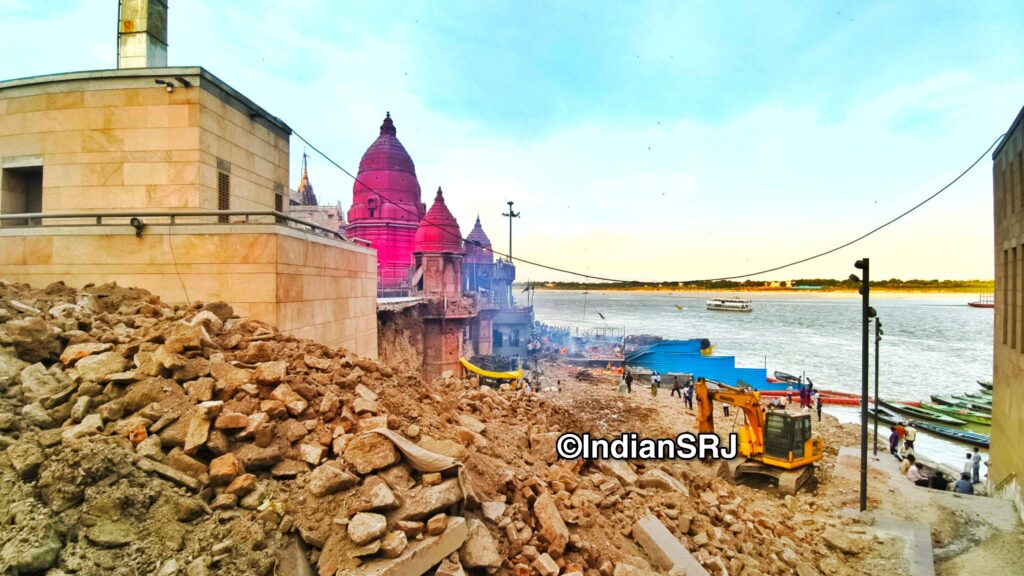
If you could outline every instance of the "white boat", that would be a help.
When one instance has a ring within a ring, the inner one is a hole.
[[[747,312],[753,312],[751,300],[720,298],[712,298],[706,300],[706,307],[708,310],[719,311]]]

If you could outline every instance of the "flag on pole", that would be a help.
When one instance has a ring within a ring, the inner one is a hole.
[[[597,313],[602,320],[605,320],[605,316],[600,312],[598,311]]]

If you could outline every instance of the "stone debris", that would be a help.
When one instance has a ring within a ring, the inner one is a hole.
[[[9,514],[0,513],[0,572],[78,574],[116,572],[195,576],[207,574],[355,575],[490,574],[593,576],[644,576],[654,568],[677,574],[686,557],[685,574],[812,574],[809,557],[821,568],[844,565],[868,547],[868,538],[813,521],[796,505],[774,511],[746,510],[738,488],[694,466],[675,463],[558,460],[553,443],[562,432],[586,430],[594,424],[538,396],[526,397],[453,376],[429,382],[399,363],[386,364],[279,333],[258,322],[240,318],[224,303],[169,306],[145,291],[108,284],[77,291],[58,283],[39,291],[0,281],[0,495],[12,503]],[[434,457],[411,454],[375,429],[388,429]]]

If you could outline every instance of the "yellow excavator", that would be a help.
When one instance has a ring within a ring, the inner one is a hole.
[[[746,474],[766,476],[776,479],[780,490],[787,493],[794,493],[813,476],[814,464],[823,457],[824,444],[821,438],[812,434],[810,413],[792,414],[784,410],[764,410],[760,404],[760,393],[756,390],[709,383],[701,377],[695,384],[695,393],[698,404],[698,433],[715,433],[712,404],[716,401],[734,406],[743,412],[746,421],[737,431],[739,457],[726,462],[727,469],[734,479]]]

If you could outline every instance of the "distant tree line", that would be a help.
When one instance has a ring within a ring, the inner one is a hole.
[[[813,288],[829,291],[856,290],[860,285],[847,279],[815,278],[803,278],[788,281],[734,280],[696,281],[628,282],[535,282],[529,283],[536,288],[562,290],[678,290],[781,290]],[[893,278],[869,282],[871,287],[884,290],[976,292],[982,293],[994,291],[994,280],[959,280],[913,279],[906,280]],[[527,283],[521,283],[520,286],[525,287]]]

